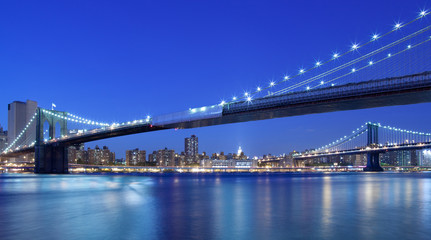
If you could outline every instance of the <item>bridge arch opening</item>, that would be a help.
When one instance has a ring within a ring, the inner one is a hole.
[[[50,132],[50,125],[48,121],[49,120],[45,120],[43,124],[43,141],[49,141],[50,139],[49,130]]]
[[[62,129],[61,128],[60,122],[57,121],[55,124],[55,134],[54,138],[60,138],[61,136]]]

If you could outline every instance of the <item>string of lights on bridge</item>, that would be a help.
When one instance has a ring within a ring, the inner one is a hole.
[[[35,119],[37,115],[37,111],[30,119],[28,123],[26,125],[14,140],[10,145],[8,145],[3,152],[4,153],[8,152],[24,135],[27,130],[33,122]]]
[[[244,101],[251,102],[254,95],[258,94],[265,90],[271,89],[278,85],[303,75],[304,74],[325,65],[350,53],[354,52],[363,47],[367,45],[393,33],[421,19],[430,14],[429,10],[421,10],[418,16],[412,20],[406,23],[396,22],[391,30],[385,33],[380,35],[376,33],[371,35],[371,39],[367,41],[363,44],[356,43],[352,44],[350,49],[349,49],[343,53],[334,52],[328,60],[324,61],[316,61],[314,65],[308,68],[300,68],[297,74],[292,76],[285,75],[281,80],[275,81],[271,81],[266,87],[262,87],[258,86],[255,90],[250,92],[246,91],[243,95],[239,97],[235,96],[229,101],[222,100],[219,105],[231,104],[237,102]],[[397,54],[390,54],[385,58],[375,62],[374,61],[370,61],[367,66],[357,69],[353,68],[349,74],[353,73],[380,62],[387,59],[392,56],[394,56]],[[318,86],[322,85],[326,83],[332,82],[342,77],[340,77],[327,82],[321,82]],[[412,46],[408,44],[407,49],[410,49],[419,45]],[[310,87],[307,87],[307,91],[311,89]],[[398,54],[405,51],[403,51],[396,53]],[[426,40],[420,44],[427,42]]]
[[[334,141],[329,144],[322,146],[312,151],[313,152],[322,152],[340,145],[353,140],[357,137],[360,136],[368,131],[367,125],[368,126],[369,125],[376,126],[382,129],[386,129],[392,131],[400,133],[410,134],[420,136],[424,136],[431,137],[431,133],[427,133],[423,132],[409,130],[388,126],[384,126],[379,123],[376,123],[368,122],[358,128],[354,131],[350,135],[342,137]],[[390,143],[390,145],[395,145],[395,143]]]
[[[428,26],[417,31],[394,42],[388,44],[369,53],[352,60],[347,63],[343,64],[323,73],[320,74],[293,85],[277,91],[272,94],[281,94],[290,91],[294,89],[308,84],[339,71],[344,69],[373,56],[382,52],[388,49],[398,45],[431,29],[431,26]],[[339,79],[358,72],[367,68],[375,65],[381,62],[389,59],[410,49],[412,49],[425,43],[431,39],[428,39],[415,45],[409,44],[402,50],[395,53],[390,53],[381,59],[376,61],[370,60],[362,67],[358,68],[353,67],[348,73],[332,79],[328,81],[322,81],[317,85],[313,87],[307,87],[306,90],[313,89],[329,83]],[[334,84],[330,85],[334,87]]]

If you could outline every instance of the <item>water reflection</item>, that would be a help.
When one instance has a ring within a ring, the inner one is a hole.
[[[431,174],[378,174],[345,174],[183,174],[135,176],[75,176],[0,175],[0,227],[1,239],[199,239],[284,239],[288,238],[325,239],[394,239],[426,239],[431,233],[428,223],[431,219]]]

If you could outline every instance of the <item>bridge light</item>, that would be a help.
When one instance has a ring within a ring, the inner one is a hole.
[[[237,99],[238,98],[234,96],[232,99],[234,100],[232,101],[236,101]]]
[[[252,98],[251,100],[251,97],[247,97],[247,101],[250,102],[251,102]]]
[[[354,68],[350,71],[355,72],[357,70]]]
[[[306,90],[310,90],[310,87],[308,86],[307,85]]]
[[[324,83],[324,81],[321,81],[320,84],[323,85]]]
[[[224,99],[223,102],[222,100],[220,104],[222,107],[225,103]]]
[[[243,94],[247,97],[249,94],[250,93],[246,92]]]
[[[359,45],[355,43],[355,44],[352,45],[352,50],[355,50],[359,48]]]
[[[194,113],[196,112],[196,109],[191,109],[191,112]]]
[[[394,26],[394,30],[397,30],[401,28],[402,27],[401,23],[396,23]]]
[[[378,39],[379,37],[379,35],[377,34],[373,34],[372,39],[373,41]]]
[[[305,72],[305,70],[304,69],[300,69],[299,72],[301,74]]]
[[[335,59],[339,57],[339,54],[338,53],[334,53],[333,55],[333,59]]]
[[[257,87],[257,91],[260,92],[261,90],[261,88],[259,87]]]
[[[287,74],[285,77],[284,75],[284,80],[288,80],[290,78]]]
[[[387,56],[390,57],[392,56],[390,52]]]
[[[272,81],[271,83],[270,81],[270,87],[273,87],[275,84],[276,83]],[[286,78],[285,77],[285,79],[286,79]]]
[[[419,15],[419,17],[423,17],[427,15],[428,14],[426,10],[422,10]]]
[[[373,65],[373,61],[369,61],[369,65]]]
[[[407,48],[410,49],[411,47],[411,45],[408,45]]]
[[[315,64],[317,67],[321,65],[321,62],[319,61],[318,60]]]
[[[334,84],[333,82],[331,85],[332,87],[336,85]]]
[[[199,110],[204,111],[206,110],[206,107],[200,107],[202,108]]]

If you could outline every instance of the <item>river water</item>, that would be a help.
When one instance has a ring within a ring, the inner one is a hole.
[[[56,175],[0,174],[0,239],[248,239],[431,239],[431,173],[345,173],[323,174],[240,174],[165,174],[143,175]]]

